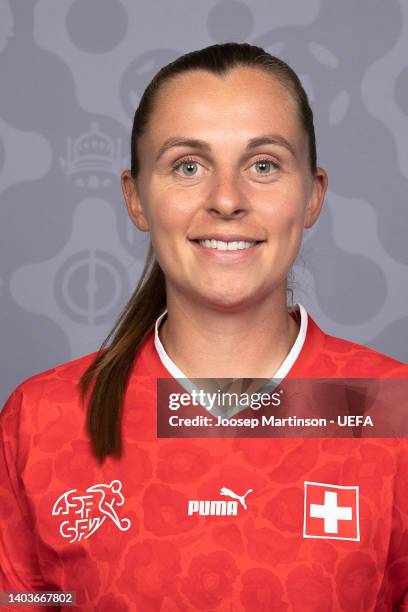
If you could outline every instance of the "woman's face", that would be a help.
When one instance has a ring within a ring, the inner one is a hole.
[[[227,75],[217,76],[202,70],[184,73],[161,87],[146,130],[138,144],[140,170],[135,189],[128,170],[122,176],[122,184],[130,216],[139,229],[150,232],[156,257],[165,275],[168,295],[198,300],[218,309],[236,309],[281,292],[286,294],[286,277],[299,251],[304,227],[312,226],[319,214],[327,184],[326,173],[320,169],[312,177],[309,164],[307,135],[301,126],[294,101],[288,91],[274,78],[259,69],[237,68]]]

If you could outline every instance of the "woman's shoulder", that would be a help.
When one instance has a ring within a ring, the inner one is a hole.
[[[70,404],[78,403],[79,393],[79,382],[82,376],[97,356],[98,352],[94,352],[68,361],[54,366],[53,367],[30,376],[20,382],[10,395],[1,413],[5,414],[13,412],[20,409],[23,403],[32,411],[40,406],[46,406],[49,412],[52,405],[56,407],[66,406]]]
[[[23,380],[19,386],[25,389],[29,389],[33,386],[50,383],[52,384],[60,382],[78,382],[81,377],[97,356],[98,351],[58,364],[48,369],[35,374]]]
[[[375,349],[348,339],[334,335],[322,330],[309,314],[308,319],[308,330],[306,338],[307,366],[311,376],[328,377],[358,377],[365,378],[408,377],[408,364],[392,356],[383,353]]]
[[[335,362],[342,376],[365,377],[369,378],[374,377],[408,377],[408,364],[368,346],[343,338],[328,334],[325,334],[325,340],[323,346],[323,350],[324,354]]]

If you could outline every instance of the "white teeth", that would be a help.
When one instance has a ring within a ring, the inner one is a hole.
[[[254,242],[236,241],[229,242],[221,241],[213,239],[208,239],[204,240],[199,240],[200,245],[206,248],[210,248],[220,250],[240,250],[253,247],[258,243]]]

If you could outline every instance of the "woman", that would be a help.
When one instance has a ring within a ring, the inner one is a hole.
[[[407,366],[372,350],[325,334],[301,305],[287,309],[287,277],[300,248],[304,228],[312,226],[319,216],[327,186],[327,173],[317,166],[313,120],[307,97],[295,73],[283,62],[252,45],[227,43],[187,54],[161,70],[147,87],[136,112],[133,126],[131,170],[122,173],[123,192],[130,217],[140,231],[149,231],[152,245],[142,278],[117,325],[98,352],[57,367],[24,382],[13,392],[2,414],[4,461],[1,481],[2,517],[2,591],[76,591],[78,610],[232,610],[377,610],[408,609],[408,505],[406,499],[408,448],[403,440],[216,438],[162,438],[157,436],[156,385],[158,378],[219,378],[407,377]]]

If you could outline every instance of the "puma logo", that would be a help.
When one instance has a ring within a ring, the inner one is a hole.
[[[227,488],[223,487],[220,491],[220,495],[228,496],[239,501],[246,511],[247,507],[247,506],[245,502],[245,497],[251,492],[253,492],[253,489],[248,489],[246,493],[244,495],[240,496],[231,490]]]

